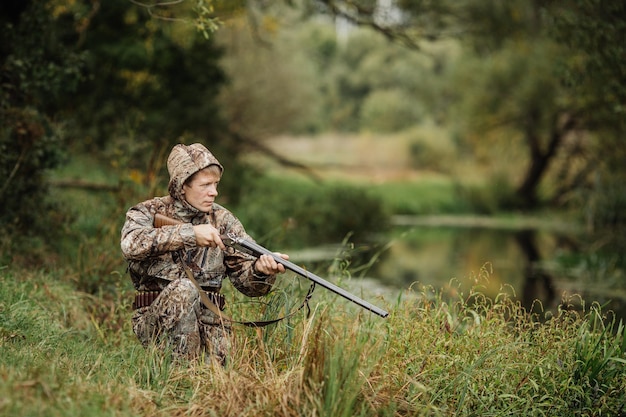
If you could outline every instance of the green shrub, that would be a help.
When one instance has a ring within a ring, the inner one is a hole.
[[[326,185],[322,187],[316,184],[265,177],[257,181],[244,195],[236,213],[251,234],[261,241],[283,246],[297,247],[340,242],[349,234],[355,241],[364,241],[373,235],[386,229],[389,223],[389,216],[381,200],[370,195],[363,189],[346,185]]]
[[[418,123],[423,119],[425,111],[421,103],[399,88],[376,90],[371,93],[365,98],[360,114],[360,126],[362,130],[384,133],[390,132],[394,132],[405,129]]]
[[[457,194],[461,200],[465,201],[472,212],[479,214],[494,214],[501,210],[513,207],[512,202],[514,198],[514,191],[510,182],[505,174],[495,175],[489,179],[485,185],[470,185],[457,184]]]
[[[412,182],[389,182],[370,186],[369,191],[380,198],[391,213],[401,215],[425,215],[459,213],[467,213],[471,209],[468,205],[455,191],[455,185],[450,179],[439,177],[437,178],[428,178]]]
[[[12,109],[0,111],[0,120],[2,124],[0,131],[0,198],[3,207],[0,213],[0,223],[20,234],[39,232],[49,229],[45,215],[50,206],[47,196],[47,183],[44,179],[47,172],[61,163],[64,155],[61,140],[52,131],[45,117],[36,111],[28,109],[22,110]]]
[[[408,133],[410,139],[409,151],[411,159],[411,163],[414,168],[422,170],[431,170],[436,172],[447,173],[453,172],[458,160],[457,148],[445,133],[432,128],[418,130],[414,129]]]
[[[63,160],[64,147],[60,137],[57,119],[58,102],[66,95],[73,93],[77,83],[81,78],[81,58],[64,45],[55,20],[46,1],[15,3],[11,6],[3,7],[0,22],[0,66],[2,70],[2,82],[0,86],[0,199],[2,206],[0,213],[0,233],[22,241],[27,235],[45,235],[50,242],[61,227],[50,227],[51,223],[59,226],[62,222],[62,216],[49,215],[51,204],[47,198],[46,174]],[[4,254],[6,248],[0,247]],[[16,242],[19,247],[23,242]]]

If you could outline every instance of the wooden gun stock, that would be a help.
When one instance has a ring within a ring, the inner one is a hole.
[[[253,242],[229,234],[221,236],[224,244],[242,252],[258,257],[264,254],[272,256],[276,262],[280,263],[286,268],[299,275],[310,280],[356,304],[384,318],[388,316],[388,312],[362,299],[310,272],[288,261],[283,259],[267,249]],[[154,227],[159,228],[165,226],[172,226],[184,224],[182,222],[157,213],[154,218]]]
[[[164,226],[172,226],[179,225],[183,224],[183,222],[178,220],[173,219],[164,215],[157,213],[156,213],[154,217],[154,224],[153,224],[155,228],[160,228]]]

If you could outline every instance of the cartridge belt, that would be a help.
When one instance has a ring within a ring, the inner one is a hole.
[[[150,306],[159,295],[161,291],[137,291],[135,294],[135,298],[132,306],[134,310],[144,307]],[[211,301],[221,310],[223,311],[225,307],[225,298],[223,294],[217,292],[209,291],[205,291],[205,293],[209,299]]]

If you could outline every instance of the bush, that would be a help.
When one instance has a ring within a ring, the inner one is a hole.
[[[432,127],[428,128],[413,129],[406,133],[408,136],[410,157],[412,166],[417,169],[424,170],[431,170],[436,172],[447,173],[453,172],[453,169],[458,160],[458,154],[457,147],[452,142],[446,133]]]
[[[79,55],[71,53],[60,39],[62,30],[58,27],[45,1],[31,2],[12,2],[10,6],[4,7],[0,16],[0,66],[2,70],[2,82],[0,86],[0,199],[2,206],[0,213],[0,233],[22,240],[28,236],[46,234],[49,238],[59,227],[50,227],[50,223],[59,226],[60,220],[56,215],[49,215],[51,206],[48,200],[45,176],[48,170],[57,166],[62,160],[64,149],[55,125],[57,104],[65,94],[71,94],[81,76],[81,60]],[[9,250],[16,251],[12,245]]]
[[[401,89],[395,88],[393,89],[377,90],[369,94],[364,101],[360,116],[360,126],[362,130],[368,130],[382,133],[393,132],[405,129],[416,124],[423,119],[425,112],[421,104]]]
[[[0,223],[10,231],[20,234],[30,234],[49,230],[49,218],[45,218],[50,205],[47,200],[47,184],[44,178],[47,172],[61,163],[63,159],[63,149],[59,137],[53,134],[45,117],[36,111],[28,109],[5,109],[0,114],[3,127],[0,131],[0,198],[3,207],[0,213]]]
[[[515,207],[514,200],[514,191],[512,186],[506,175],[502,174],[496,174],[488,180],[487,185],[463,185],[459,184],[457,187],[457,194],[461,200],[466,201],[471,211],[478,214],[494,214],[499,211],[508,209]]]
[[[266,243],[270,240],[273,245],[298,247],[340,242],[350,233],[355,241],[366,241],[370,236],[385,229],[389,223],[389,216],[380,199],[374,198],[361,189],[344,185],[329,185],[324,187],[303,181],[278,180],[274,178],[264,177],[254,183],[244,195],[239,206],[235,211],[246,227],[249,233],[259,240]]]

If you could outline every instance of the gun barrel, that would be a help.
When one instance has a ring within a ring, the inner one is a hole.
[[[329,290],[380,316],[384,318],[388,316],[388,312],[358,297],[342,288],[335,285],[312,273],[307,271],[300,267],[288,261],[274,255],[274,259],[278,262],[282,263],[286,268],[304,277]]]
[[[253,242],[237,238],[229,238],[233,240],[235,245],[242,246],[252,252],[260,254],[266,254],[272,256],[276,262],[281,263],[284,267],[301,276],[308,279],[325,288],[384,318],[388,316],[388,312],[376,306],[333,284],[291,262],[280,257],[263,247]],[[229,239],[223,240],[226,244]]]

